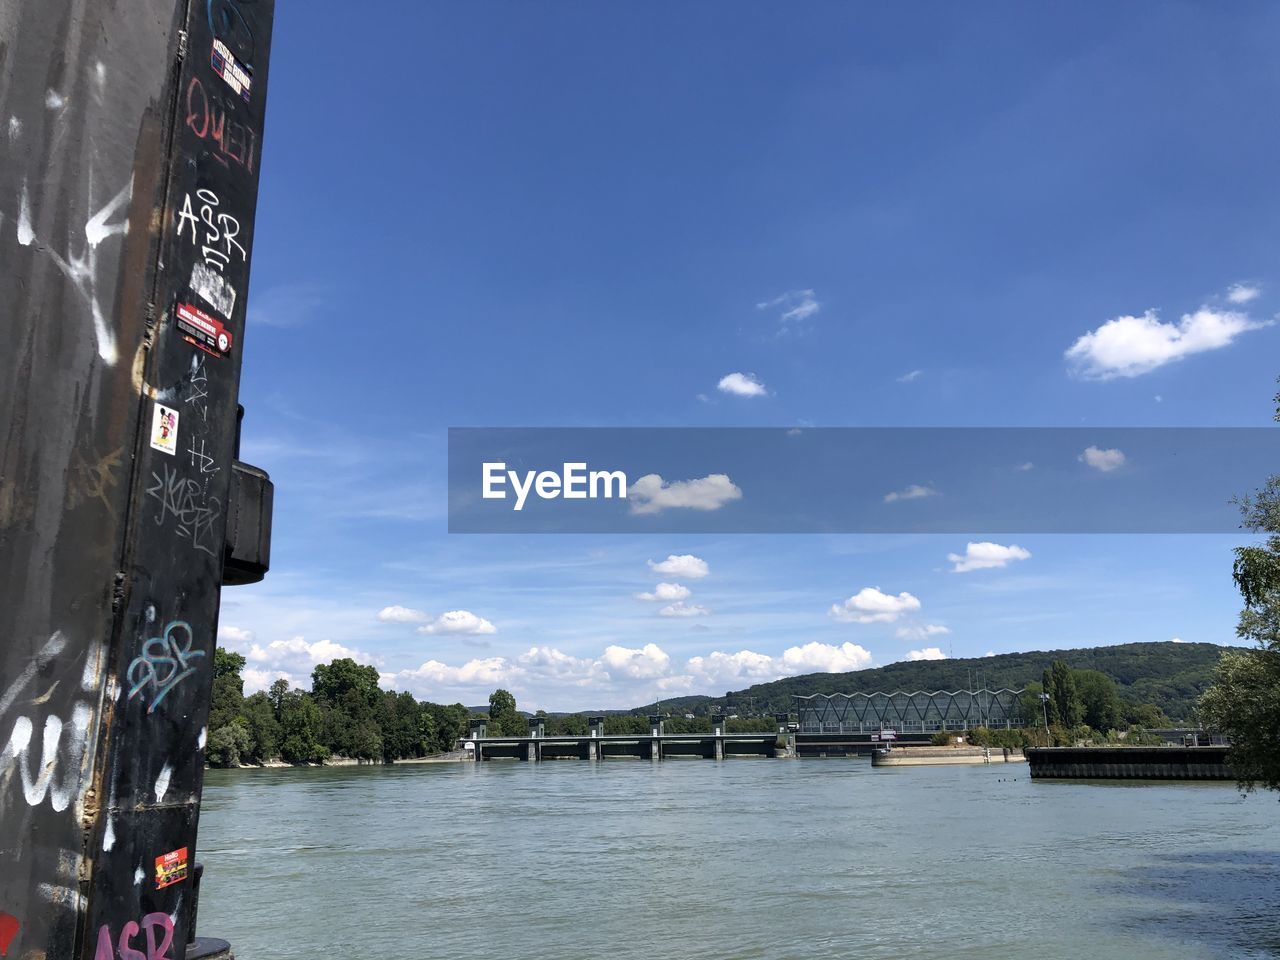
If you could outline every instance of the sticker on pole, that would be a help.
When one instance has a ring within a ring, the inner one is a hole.
[[[155,871],[156,889],[161,889],[185,879],[188,875],[188,847],[183,847],[156,858],[155,863]]]
[[[179,303],[175,309],[175,317],[178,328],[185,334],[184,339],[208,353],[218,357],[225,357],[229,352],[232,342],[232,335],[221,321],[195,306],[185,303]]]
[[[247,102],[250,98],[251,76],[251,68],[238,62],[229,47],[219,39],[214,39],[211,56],[211,68],[238,94]]]
[[[150,440],[151,448],[170,455],[176,455],[179,417],[178,411],[157,403],[154,409]]]

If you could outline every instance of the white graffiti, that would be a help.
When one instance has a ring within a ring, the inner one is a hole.
[[[115,334],[108,324],[99,298],[97,258],[98,247],[109,237],[126,235],[128,231],[128,218],[109,223],[132,199],[133,180],[131,176],[128,183],[90,217],[84,224],[84,245],[76,254],[69,240],[63,253],[54,250],[51,244],[40,239],[34,230],[28,186],[24,179],[19,201],[19,214],[15,226],[18,243],[26,248],[34,245],[36,250],[49,257],[81,296],[89,310],[94,329],[99,357],[110,366],[118,361],[118,347]],[[90,209],[94,204],[93,177],[91,171],[87,180]]]
[[[237,239],[240,231],[239,220],[226,212],[215,212],[220,202],[218,196],[208,188],[201,188],[195,193],[199,202],[198,210],[193,206],[190,194],[185,194],[182,208],[178,213],[177,237],[182,238],[189,223],[192,244],[201,243],[201,254],[207,266],[220,272],[230,263],[236,254],[242,263],[247,260],[247,252]],[[200,236],[202,226],[204,231],[203,241]]]
[[[80,776],[92,711],[86,703],[79,703],[74,707],[69,727],[56,715],[49,715],[45,720],[39,764],[33,770],[30,747],[34,727],[30,718],[22,715],[16,718],[7,746],[0,756],[0,775],[7,773],[10,766],[16,763],[19,768],[26,802],[31,806],[38,806],[48,798],[52,809],[57,812],[65,810],[78,792]],[[66,750],[62,750],[64,727],[67,731]],[[60,764],[63,769],[62,778],[55,777]]]
[[[66,809],[78,794],[92,719],[92,710],[88,702],[80,701],[72,709],[69,723],[53,713],[44,717],[39,746],[39,758],[32,755],[38,721],[25,714],[15,717],[8,737],[0,751],[0,785],[6,784],[15,771],[20,779],[23,797],[30,806],[39,806],[47,800],[54,811],[60,812]],[[67,639],[61,632],[55,632],[0,698],[0,716],[5,715],[34,680],[42,667],[63,651]],[[32,706],[42,706],[52,689],[44,695],[28,702]]]

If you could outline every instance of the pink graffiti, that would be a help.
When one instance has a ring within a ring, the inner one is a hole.
[[[174,925],[170,917],[162,912],[154,912],[142,917],[141,923],[130,921],[124,924],[117,940],[113,942],[109,925],[103,924],[100,928],[94,960],[172,960],[168,953],[174,938]],[[141,932],[145,937],[145,953],[135,948],[132,941]],[[157,945],[157,927],[160,931],[161,939]]]

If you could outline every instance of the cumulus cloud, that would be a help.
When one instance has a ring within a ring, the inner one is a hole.
[[[912,484],[900,491],[890,492],[883,497],[884,503],[891,503],[904,500],[911,500],[924,498],[937,495],[937,491],[929,486]]]
[[[680,577],[688,579],[698,579],[708,576],[710,572],[708,564],[703,560],[693,555],[669,555],[665,560],[656,562],[648,559],[647,564],[654,573]]]
[[[937,647],[930,647],[922,649],[909,651],[908,656],[911,661],[933,660],[942,660],[947,659],[946,654]]]
[[[232,648],[251,643],[254,638],[253,632],[230,625],[220,624],[218,628],[218,642],[225,647]]]
[[[1170,642],[1175,643],[1179,643],[1179,644],[1188,642],[1178,637],[1173,637]]]
[[[1230,286],[1226,295],[1228,301],[1234,304],[1243,304],[1257,299],[1261,293],[1260,287],[1254,284],[1236,283]]]
[[[774,299],[756,304],[757,309],[763,311],[778,310],[779,330],[780,335],[800,328],[821,310],[821,305],[816,299],[814,289],[799,290],[789,291]]]
[[[1254,321],[1244,313],[1203,306],[1193,313],[1184,315],[1177,324],[1161,321],[1156,310],[1148,310],[1141,317],[1121,316],[1107,321],[1096,329],[1079,337],[1064,354],[1072,373],[1085,379],[1106,380],[1121,377],[1135,377],[1191,355],[1228,346],[1242,333],[1268,326],[1267,322]]]
[[[318,665],[342,658],[350,658],[364,664],[377,664],[380,660],[367,652],[345,646],[327,639],[308,643],[304,636],[296,636],[287,640],[277,640],[267,644],[251,643],[247,649],[240,648],[247,660],[247,666],[242,675],[247,693],[265,689],[276,679],[283,676],[293,686],[309,688],[311,671]]]
[[[705,687],[736,685],[743,682],[750,683],[779,679],[783,674],[775,658],[748,650],[733,653],[713,652],[706,656],[696,656],[689,659],[686,665],[688,679],[687,688],[697,683]]]
[[[649,601],[678,601],[686,599],[691,595],[691,590],[680,584],[663,582],[656,585],[653,591],[636,594],[637,599]]]
[[[433,621],[418,628],[418,632],[425,635],[446,634],[474,635],[493,634],[497,632],[493,623],[467,610],[454,610],[443,613]]]
[[[1090,467],[1103,472],[1111,472],[1123,466],[1126,461],[1126,455],[1120,450],[1115,448],[1103,449],[1091,445],[1083,451],[1077,459]]]
[[[640,648],[628,648],[618,645],[609,645],[603,652],[601,662],[611,672],[616,672],[628,677],[639,679],[651,679],[659,677],[667,673],[670,667],[670,656],[655,644],[649,643]]]
[[[923,375],[923,371],[919,369],[915,369],[904,374],[896,378],[896,382],[901,383],[909,383],[913,382]]]
[[[823,672],[845,672],[862,669],[872,664],[872,655],[864,647],[848,642],[838,645],[832,645],[815,642],[811,642],[801,646],[791,647],[784,651],[781,659],[786,673]]]
[[[758,397],[765,396],[769,393],[766,388],[753,374],[737,372],[733,372],[722,377],[717,384],[717,389],[721,392],[741,397]]]
[[[905,614],[921,609],[921,602],[913,595],[904,591],[895,596],[886,594],[875,587],[866,587],[840,604],[834,604],[829,611],[829,615],[839,621],[860,623],[893,622]]]
[[[421,623],[429,620],[430,616],[426,612],[397,605],[385,607],[377,613],[377,621],[385,623]]]
[[[629,487],[630,512],[639,515],[655,514],[667,508],[683,508],[706,511],[713,511],[732,501],[741,499],[742,491],[724,474],[712,474],[704,478],[666,483],[660,475],[649,474],[639,478]]]
[[[680,617],[678,618],[705,616],[710,614],[710,610],[705,607],[695,604],[687,604],[681,600],[660,609],[659,614],[664,617]]]
[[[952,631],[947,627],[940,624],[924,624],[922,625],[909,625],[898,628],[895,632],[896,638],[914,641],[921,641],[933,636],[948,635]]]
[[[1013,561],[1030,559],[1031,555],[1029,551],[1017,545],[1002,545],[984,540],[983,542],[968,542],[964,555],[949,553],[947,559],[954,564],[953,572],[960,573],[983,569],[1003,568]]]

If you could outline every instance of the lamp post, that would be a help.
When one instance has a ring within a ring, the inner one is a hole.
[[[1042,702],[1042,711],[1044,719],[1047,741],[1050,735],[1048,721],[1047,718],[1047,703],[1050,699],[1050,695],[1042,692],[1039,696]]]

